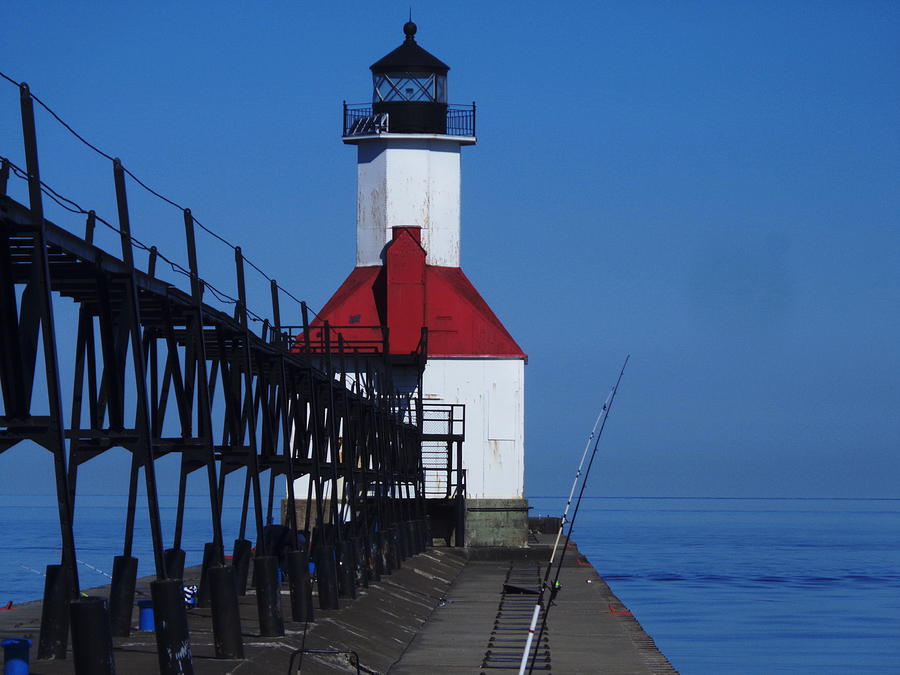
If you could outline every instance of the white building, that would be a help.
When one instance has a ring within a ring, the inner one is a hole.
[[[408,354],[416,350],[424,326],[429,330],[422,396],[427,403],[465,404],[465,440],[462,446],[462,463],[466,478],[466,545],[523,545],[527,529],[527,504],[524,499],[524,368],[527,357],[460,268],[460,149],[475,144],[475,107],[447,105],[447,66],[415,43],[416,24],[404,25],[405,43],[371,66],[373,77],[372,105],[345,107],[343,142],[357,147],[358,187],[356,267],[322,310],[314,324],[326,321],[335,326],[388,326],[390,354]]]

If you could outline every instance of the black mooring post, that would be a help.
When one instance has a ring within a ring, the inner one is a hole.
[[[417,518],[412,521],[411,522],[412,539],[414,547],[414,553],[417,554],[424,552],[424,529],[422,525],[422,520]]]
[[[231,659],[244,659],[239,605],[235,589],[234,569],[230,566],[214,565],[208,571],[216,658]]]
[[[102,597],[88,596],[70,602],[73,662],[76,675],[114,675],[115,669],[110,621],[106,600]]]
[[[426,517],[423,517],[417,520],[419,543],[419,552],[423,553],[427,550],[429,542],[427,534],[428,534],[428,523]]]
[[[410,557],[407,521],[403,520],[399,520],[395,526],[396,530],[398,552],[401,560],[405,560]]]
[[[399,522],[396,522],[390,526],[391,540],[391,550],[393,554],[392,565],[394,569],[402,569],[402,562],[406,557],[403,553],[402,545],[401,528]]]
[[[382,575],[390,576],[396,567],[395,560],[395,549],[391,527],[387,526],[381,533],[382,541],[381,561],[382,565]]]
[[[137,558],[123,555],[114,557],[111,583],[109,594],[109,615],[108,619],[112,635],[119,637],[126,637],[130,635],[136,583],[138,562]]]
[[[355,571],[353,561],[353,553],[351,541],[348,537],[335,543],[335,556],[337,565],[338,597],[346,597],[355,598]]]
[[[201,575],[197,595],[197,607],[205,608],[210,606],[210,591],[209,570],[214,565],[218,565],[222,559],[222,553],[217,547],[215,542],[208,542],[204,544],[204,551],[201,566]]]
[[[317,547],[316,564],[316,575],[319,598],[319,607],[324,610],[339,609],[337,571],[334,546],[329,543],[320,542]]]
[[[369,551],[365,536],[355,535],[350,539],[354,552],[354,558],[355,562],[354,573],[355,582],[357,586],[361,585],[364,588],[368,588],[369,576]]]
[[[265,555],[254,557],[254,579],[256,590],[260,624],[260,636],[267,637],[284,636],[284,627],[282,618],[280,585],[278,577],[279,566],[277,557]]]
[[[160,671],[160,675],[193,675],[192,657],[185,604],[181,579],[165,579],[150,582],[151,595],[154,611],[154,622]]]
[[[68,579],[61,564],[51,564],[46,567],[45,583],[41,613],[41,625],[38,643],[37,659],[65,659],[67,648],[69,625],[69,614],[68,605],[70,593],[68,586]]]
[[[243,539],[236,539],[234,543],[232,559],[232,565],[235,571],[235,586],[237,594],[241,596],[246,595],[248,582],[252,544],[249,540]]]
[[[420,542],[419,524],[417,519],[411,519],[406,522],[407,535],[408,539],[408,546],[410,557],[414,556],[421,552],[419,548]]]
[[[307,542],[301,542],[297,550],[289,551],[287,555],[287,568],[289,581],[292,615],[292,620],[296,622],[314,621],[314,616],[312,600],[312,587],[309,572],[309,559],[308,546]]]
[[[164,554],[166,567],[169,577],[175,579],[183,579],[185,562],[185,551],[179,548],[171,548],[165,550]]]
[[[383,533],[379,531],[372,534],[372,555],[374,564],[373,567],[373,581],[380,581],[383,574],[385,574]]]

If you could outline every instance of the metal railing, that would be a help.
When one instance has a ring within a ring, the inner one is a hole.
[[[342,133],[343,137],[378,135],[384,133],[391,133],[390,124],[390,117],[388,113],[374,113],[371,104],[351,104],[343,103],[343,122]],[[470,105],[452,104],[447,106],[445,135],[474,137],[476,133],[476,106],[474,102]]]
[[[422,432],[424,436],[435,439],[446,440],[463,440],[465,436],[465,404],[435,403],[424,402],[422,414]]]

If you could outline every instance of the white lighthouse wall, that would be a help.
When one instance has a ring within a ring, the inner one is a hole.
[[[426,402],[462,403],[466,405],[465,440],[463,444],[463,466],[466,470],[467,497],[474,499],[521,499],[524,495],[524,359],[450,359],[428,358],[423,379],[423,395]]]
[[[392,238],[391,228],[399,226],[417,226],[421,228],[422,244],[427,253],[426,263],[430,265],[458,267],[460,259],[460,142],[436,137],[382,137],[358,140],[357,266],[382,265],[384,247]]]

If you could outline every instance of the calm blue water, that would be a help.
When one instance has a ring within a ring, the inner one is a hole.
[[[631,499],[585,499],[575,522],[574,539],[625,605],[629,607],[676,668],[683,673],[900,673],[900,500]],[[565,500],[556,498],[530,498],[534,512],[561,514]]]
[[[0,531],[3,543],[0,547],[0,607],[10,600],[17,602],[39,599],[43,592],[43,573],[47,564],[59,563],[60,543],[56,497],[32,496],[0,496]],[[108,584],[114,556],[122,553],[121,542],[124,536],[124,513],[127,503],[127,496],[79,496],[76,506],[75,527],[79,579],[82,589]],[[208,497],[187,497],[186,502],[183,542],[187,565],[201,563],[204,543],[212,540]],[[139,498],[135,528],[135,536],[132,555],[139,559],[139,576],[154,575],[154,567],[146,501]],[[223,504],[223,533],[227,554],[237,534],[240,516],[240,500],[239,496]],[[172,545],[177,499],[171,496],[160,498],[164,540],[167,547]],[[252,516],[247,532],[255,538]]]
[[[900,500],[625,499],[584,499],[575,524],[575,539],[624,604],[629,607],[677,669],[684,673],[900,673]],[[54,498],[0,496],[0,604],[36,599],[41,596],[43,578],[33,571],[58,560],[59,542]],[[121,518],[125,497],[82,497],[77,508],[76,527],[82,587],[106,584],[109,580],[87,564],[108,572],[124,527]],[[203,543],[212,537],[205,498],[188,499],[185,544],[189,564],[199,564]],[[142,575],[152,574],[149,535],[140,509],[135,547]],[[535,514],[561,515],[564,498],[530,498]],[[225,503],[226,543],[236,537],[239,503]],[[163,516],[168,524],[174,522],[174,498],[164,498]],[[172,525],[165,527],[168,544]]]

